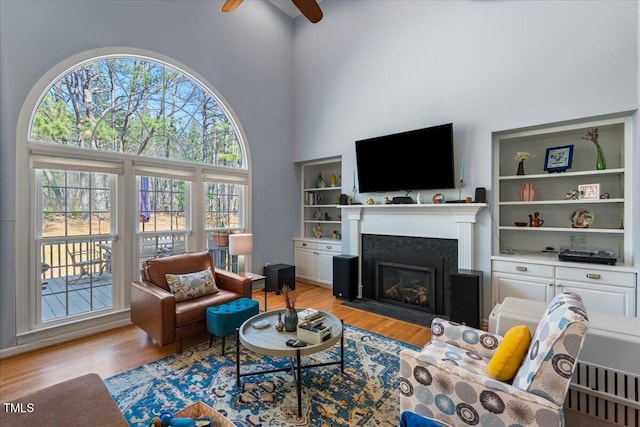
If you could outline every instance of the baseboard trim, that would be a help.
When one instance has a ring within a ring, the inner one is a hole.
[[[126,326],[131,324],[129,310],[127,310],[101,317],[98,319],[88,319],[87,321],[64,325],[44,330],[33,331],[20,335],[16,337],[17,345],[10,347],[0,350],[0,359],[43,348],[113,329]]]

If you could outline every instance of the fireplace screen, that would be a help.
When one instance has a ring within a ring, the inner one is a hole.
[[[418,266],[379,261],[376,264],[377,300],[401,306],[407,306],[413,309],[417,309],[433,313],[435,308],[435,269],[431,267]]]

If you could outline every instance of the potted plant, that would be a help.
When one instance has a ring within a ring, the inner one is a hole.
[[[218,247],[227,247],[229,244],[229,234],[230,234],[229,230],[217,230],[212,232],[212,237],[214,245]],[[218,227],[224,228],[224,222],[221,222]]]

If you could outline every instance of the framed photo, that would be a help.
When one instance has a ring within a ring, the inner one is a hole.
[[[579,200],[590,200],[599,199],[600,195],[600,183],[590,184],[578,185]]]
[[[545,158],[544,170],[550,172],[563,172],[571,168],[572,164],[573,151],[574,145],[568,145],[566,146],[547,148]]]

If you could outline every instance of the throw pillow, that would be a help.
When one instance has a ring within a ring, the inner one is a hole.
[[[490,360],[487,366],[487,372],[491,377],[500,381],[506,381],[510,380],[514,377],[526,354],[531,341],[531,335],[527,326],[523,325],[519,325],[513,327],[506,332],[494,355]]]
[[[219,291],[216,285],[214,277],[210,267],[205,270],[186,274],[166,274],[165,276],[170,289],[178,302],[195,298],[205,295],[215,293]]]

